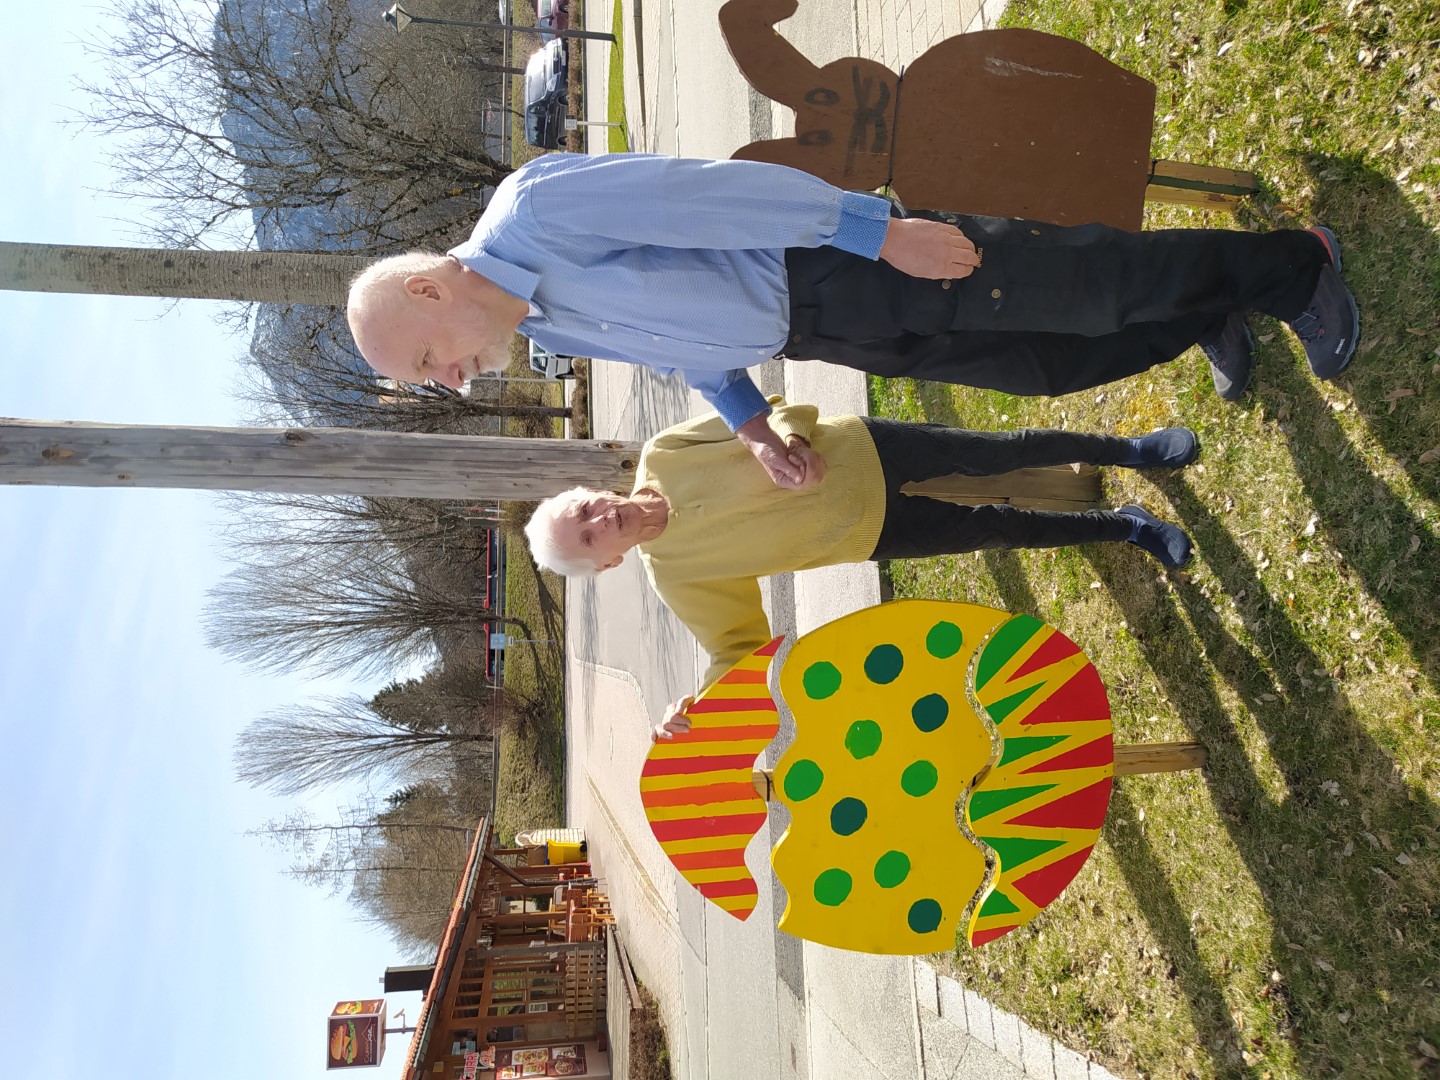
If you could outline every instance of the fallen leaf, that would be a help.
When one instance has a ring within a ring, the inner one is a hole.
[[[1426,1057],[1433,1059],[1440,1059],[1440,1053],[1424,1039],[1420,1038],[1418,1041],[1418,1047],[1421,1053]]]
[[[1297,943],[1291,942],[1287,942],[1287,948],[1299,952],[1303,952],[1303,947]]]
[[[1223,56],[1234,47],[1234,41],[1229,41],[1220,46],[1217,52],[1217,56]]]
[[[1398,388],[1391,391],[1385,395],[1385,399],[1389,404],[1388,412],[1391,413],[1395,411],[1398,401],[1411,396],[1415,396],[1417,392],[1412,388]]]
[[[1312,962],[1313,962],[1315,966],[1323,971],[1333,973],[1334,969],[1333,965],[1322,959],[1317,958],[1313,958]]]
[[[1277,335],[1273,333],[1268,334],[1257,335],[1257,340],[1261,343],[1268,343],[1274,340]]]
[[[1315,535],[1316,529],[1318,522],[1318,515],[1312,515],[1309,519],[1303,531],[1303,535],[1310,537]]]
[[[1397,855],[1396,858],[1397,863],[1404,865],[1410,865],[1415,861],[1407,854],[1403,852]]]
[[[1421,454],[1418,459],[1421,464],[1431,464],[1440,461],[1440,446],[1426,451]]]
[[[1408,554],[1413,555],[1418,550],[1421,545],[1421,541],[1418,535],[1411,535]]]
[[[1425,336],[1427,332],[1426,328],[1414,327],[1407,327],[1405,332],[1417,336]]]
[[[1337,1020],[1342,1024],[1347,1024],[1352,1015],[1347,1011],[1343,1011],[1337,1014]]]

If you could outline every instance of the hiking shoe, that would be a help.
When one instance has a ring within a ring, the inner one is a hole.
[[[1185,466],[1195,461],[1199,453],[1199,437],[1189,428],[1177,427],[1158,430],[1141,437],[1128,439],[1134,450],[1133,456],[1119,464],[1133,468],[1176,468]]]
[[[1121,506],[1116,512],[1121,515],[1132,519],[1135,523],[1129,540],[1170,568],[1181,568],[1190,561],[1192,554],[1191,540],[1185,532],[1176,526],[1163,522],[1137,505]]]
[[[1342,261],[1338,240],[1330,229],[1317,226],[1310,229],[1325,246],[1329,261],[1321,271],[1314,293],[1304,312],[1288,323],[1304,345],[1309,365],[1314,375],[1323,380],[1334,379],[1349,364],[1358,342],[1359,328],[1358,307],[1354,296],[1341,279]]]
[[[1238,400],[1249,386],[1253,369],[1254,347],[1250,329],[1243,313],[1234,312],[1229,315],[1219,336],[1209,342],[1201,342],[1200,347],[1209,361],[1216,392],[1221,399],[1228,401]]]

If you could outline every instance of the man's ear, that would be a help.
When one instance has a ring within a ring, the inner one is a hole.
[[[600,571],[607,570],[619,566],[623,561],[623,554],[616,556],[611,560],[599,568]]]
[[[411,297],[429,300],[441,300],[444,295],[444,287],[436,278],[426,275],[413,275],[406,278],[403,284],[405,293]]]

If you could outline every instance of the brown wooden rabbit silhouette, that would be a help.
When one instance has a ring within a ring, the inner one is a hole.
[[[942,40],[898,75],[877,62],[851,56],[819,68],[774,30],[774,24],[795,13],[799,0],[729,0],[719,12],[722,31],[737,65],[757,91],[795,110],[795,138],[751,142],[732,157],[790,165],[844,188],[870,190],[888,183],[907,207],[1032,219],[1067,225],[1097,221],[1127,229],[1140,229],[1147,180],[1155,91],[1152,83],[1114,64],[1079,42],[1030,30],[979,31]]]

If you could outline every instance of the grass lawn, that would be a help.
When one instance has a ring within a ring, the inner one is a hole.
[[[1121,779],[1096,853],[1059,902],[1028,927],[979,950],[957,949],[951,962],[964,982],[1125,1075],[1213,1077],[1440,1076],[1440,398],[1440,12],[1426,0],[1108,4],[1042,0],[1012,4],[1004,21],[1075,37],[1157,83],[1156,156],[1256,171],[1266,189],[1239,217],[1152,206],[1146,227],[1272,228],[1325,222],[1337,231],[1363,318],[1362,346],[1350,370],[1332,385],[1312,379],[1294,337],[1271,319],[1251,320],[1260,344],[1255,387],[1239,405],[1217,400],[1200,353],[1104,390],[1048,401],[898,381],[871,386],[876,413],[984,428],[1055,426],[1135,434],[1172,423],[1195,427],[1204,443],[1201,463],[1170,477],[1111,471],[1106,490],[1112,505],[1134,500],[1191,531],[1199,555],[1188,572],[1168,574],[1128,545],[1050,552],[992,553],[893,565],[896,595],[962,598],[1038,615],[1061,627],[1087,650],[1109,685],[1118,742],[1199,739],[1211,753],[1204,773]]]

